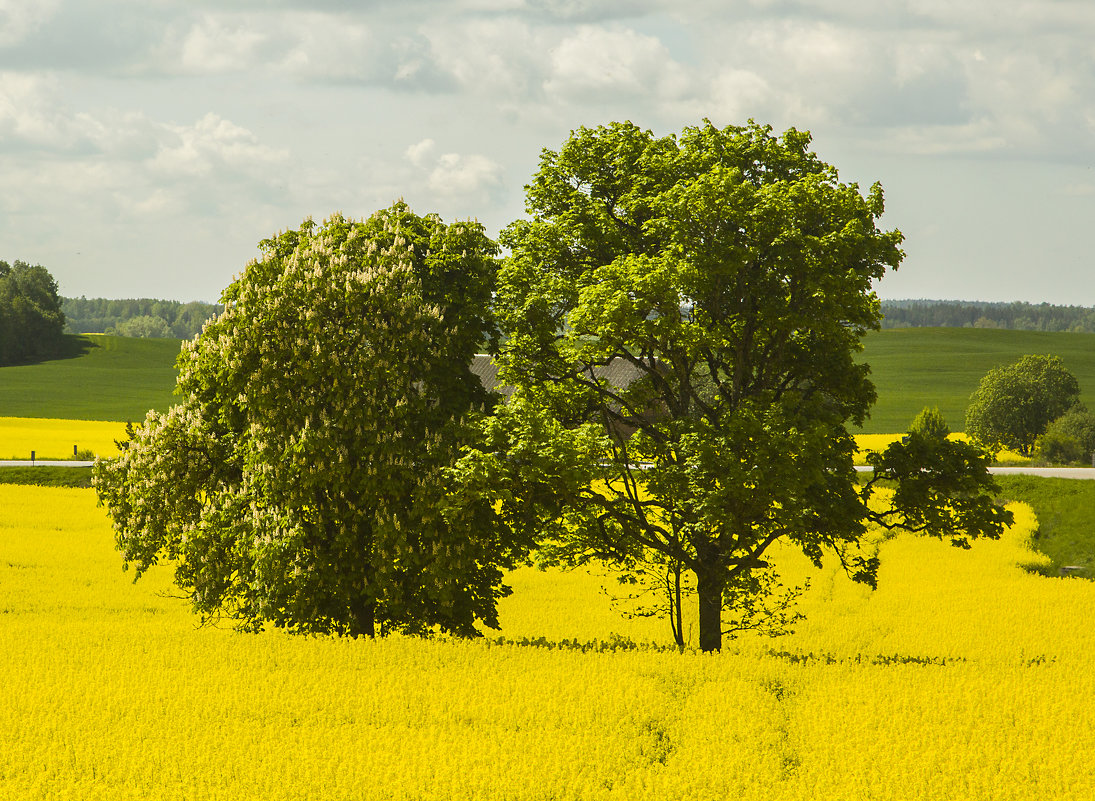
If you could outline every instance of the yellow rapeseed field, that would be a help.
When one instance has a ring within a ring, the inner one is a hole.
[[[899,433],[895,434],[858,434],[854,437],[859,450],[856,456],[856,464],[866,464],[866,451],[882,451],[891,443],[901,438],[905,434]],[[996,462],[1012,464],[1025,464],[1031,461],[1030,457],[1025,457],[1014,451],[1002,450],[996,456]],[[968,441],[967,435],[963,433],[952,433],[949,438]]]
[[[775,640],[742,638],[718,655],[635,649],[604,652],[449,640],[350,641],[200,628],[159,567],[135,585],[121,570],[109,526],[91,490],[0,486],[0,799],[937,799],[1089,799],[1095,796],[1094,628],[1095,583],[1030,575],[1016,565],[1038,559],[1027,547],[1035,521],[1027,507],[1015,507],[1018,522],[1001,542],[976,543],[970,552],[904,535],[884,542],[878,591],[851,584],[832,568],[818,574],[791,550],[776,554],[781,569],[791,583],[814,576],[801,605],[809,618],[794,635]],[[596,576],[518,571],[512,576],[515,594],[501,605],[502,633],[506,638],[670,640],[666,622],[624,619],[613,611]]]
[[[39,418],[0,417],[0,459],[30,459],[33,450],[36,459],[73,459],[74,447],[79,451],[89,451],[93,454],[108,457],[116,454],[115,441],[125,436],[125,423],[101,421],[92,421]]]

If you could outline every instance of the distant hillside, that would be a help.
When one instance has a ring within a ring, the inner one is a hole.
[[[878,395],[878,401],[863,429],[864,433],[892,433],[906,430],[913,417],[925,406],[938,406],[954,431],[963,431],[966,405],[981,378],[990,368],[1011,363],[1026,354],[1051,354],[1060,356],[1068,369],[1078,377],[1084,404],[1095,409],[1095,334],[1021,331],[963,328],[902,328],[869,333],[864,340],[865,349],[859,359],[869,364]]]
[[[62,307],[66,320],[66,334],[101,333],[128,337],[190,339],[200,331],[205,321],[224,310],[222,305],[197,301],[186,303],[171,300],[141,299],[70,298],[62,297]]]
[[[173,393],[176,377],[175,361],[181,346],[179,339],[139,339],[92,335],[82,336],[66,335],[65,339],[73,356],[30,365],[0,367],[0,417],[45,417],[50,418],[141,422],[150,407],[164,412],[177,401]]]
[[[1065,306],[1019,302],[1010,303],[919,299],[915,300],[883,300],[881,304],[884,316],[883,328],[928,327],[991,328],[1012,330],[1062,332],[1095,332],[1095,307]]]
[[[966,404],[980,379],[991,367],[1011,363],[1024,354],[1057,354],[1078,378],[1085,404],[1095,409],[1095,334],[1056,333],[954,328],[907,328],[868,333],[860,359],[870,364],[879,399],[862,431],[866,433],[894,433],[906,430],[910,421],[925,406],[939,406],[954,431],[963,430]],[[108,336],[65,337],[80,356],[32,365],[0,368],[0,416],[140,421],[148,408],[167,410],[174,402],[175,360],[180,348],[180,340],[132,339]]]

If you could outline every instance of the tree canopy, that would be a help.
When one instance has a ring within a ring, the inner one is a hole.
[[[442,470],[455,461],[469,431],[468,420],[491,401],[468,368],[474,352],[494,334],[489,313],[497,247],[476,223],[445,224],[435,215],[419,217],[401,202],[360,222],[336,215],[319,224],[310,221],[261,243],[262,253],[223,294],[224,312],[183,348],[178,362],[180,403],[165,414],[150,413],[116,459],[96,464],[95,485],[112,518],[119,548],[139,575],[161,559],[174,565],[175,580],[203,616],[226,616],[247,630],[272,625],[296,631],[364,635],[397,631],[421,633],[434,629],[475,636],[477,622],[496,627],[495,600],[506,592],[501,572],[523,549],[504,537],[488,500],[466,499],[449,509]]]
[[[1048,355],[1025,355],[1013,364],[992,369],[982,378],[967,407],[965,424],[966,432],[975,442],[995,452],[1009,448],[1025,456],[1030,455],[1039,436],[1044,433],[1050,423],[1079,402],[1080,391],[1077,379],[1064,365],[1060,357]]]
[[[455,471],[462,485],[496,501],[509,526],[541,538],[541,559],[570,565],[609,559],[637,581],[653,580],[663,590],[678,644],[684,646],[680,599],[694,587],[699,603],[699,647],[720,649],[723,634],[754,621],[781,617],[770,593],[777,583],[764,554],[778,540],[793,543],[819,566],[824,555],[835,556],[858,581],[875,582],[877,556],[862,543],[869,522],[910,528],[963,543],[967,536],[997,536],[1008,517],[985,492],[993,487],[979,450],[915,435],[875,458],[875,477],[861,490],[853,465],[855,442],[845,426],[862,422],[876,396],[866,367],[853,360],[865,331],[879,327],[880,310],[871,285],[902,260],[900,232],[878,230],[884,195],[877,183],[865,195],[809,150],[810,134],[792,129],[777,137],[760,124],[718,129],[708,122],[661,139],[627,122],[576,130],[558,151],[546,150],[526,196],[530,218],[510,224],[500,239],[511,251],[500,273],[495,311],[505,340],[499,355],[500,379],[516,389],[509,403],[483,426],[489,444],[470,451]],[[888,506],[869,503],[884,478],[901,485]],[[617,384],[603,377],[609,364],[629,364],[636,380]]]
[[[17,260],[12,264],[0,260],[0,365],[33,362],[60,355],[63,350],[63,331],[65,323],[56,281],[46,268]]]

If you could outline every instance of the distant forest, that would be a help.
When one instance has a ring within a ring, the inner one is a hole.
[[[103,333],[121,336],[190,339],[200,331],[205,321],[224,310],[222,305],[196,301],[183,304],[179,301],[148,299],[135,299],[73,298],[61,297],[66,323],[65,333]]]
[[[884,315],[882,328],[929,327],[995,328],[1016,330],[1062,332],[1095,332],[1095,308],[1079,306],[1062,306],[1045,303],[960,301],[919,299],[915,300],[884,300],[880,303]]]
[[[882,300],[883,328],[934,327],[994,328],[1020,330],[1062,332],[1095,332],[1095,307],[1043,304],[915,299],[915,300]],[[200,331],[205,321],[224,310],[220,304],[149,299],[62,298],[61,306],[66,322],[65,333],[101,333],[138,337],[167,337],[190,339]]]

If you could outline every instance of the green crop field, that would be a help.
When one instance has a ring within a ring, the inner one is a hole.
[[[0,367],[0,417],[27,417],[85,420],[142,421],[149,408],[165,410],[174,403],[175,360],[180,348],[180,340],[127,338],[99,335],[68,336],[76,355],[39,364]]]
[[[938,405],[955,432],[963,429],[965,407],[980,378],[993,366],[1007,364],[1028,353],[1059,355],[1078,378],[1087,404],[1095,408],[1095,334],[1030,332],[985,329],[921,328],[884,330],[867,335],[862,359],[870,364],[879,399],[862,433],[892,433],[904,431],[911,420],[925,405]],[[121,338],[98,335],[72,337],[73,343],[86,346],[82,355],[35,365],[0,368],[0,417],[44,417],[93,420],[140,421],[149,408],[165,409],[173,403],[174,362],[180,346],[179,340]]]
[[[1078,378],[1084,401],[1091,408],[1095,408],[1095,334],[949,328],[908,328],[884,330],[867,335],[861,359],[870,365],[878,393],[878,401],[863,429],[863,433],[887,433],[904,431],[914,416],[925,406],[938,406],[954,431],[963,431],[966,406],[981,377],[991,368],[1013,362],[1024,354],[1050,354],[1060,356],[1066,365]]]

